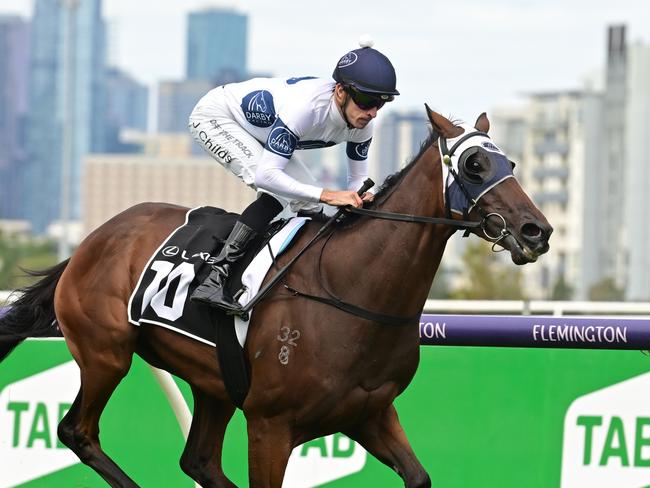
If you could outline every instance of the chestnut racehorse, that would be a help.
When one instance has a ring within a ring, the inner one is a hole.
[[[447,242],[456,229],[445,217],[481,223],[471,231],[506,248],[517,265],[531,262],[547,251],[552,228],[512,176],[512,168],[494,168],[495,162],[477,147],[499,150],[486,141],[489,121],[483,113],[476,122],[476,148],[469,137],[463,144],[471,146],[470,156],[448,171],[441,162],[459,159],[447,148],[475,130],[471,127],[457,125],[426,107],[433,132],[411,164],[385,183],[370,210],[439,219],[442,223],[395,221],[355,215],[344,225],[338,225],[327,239],[318,240],[290,269],[283,282],[309,295],[326,296],[324,288],[352,305],[376,315],[402,317],[404,323],[390,325],[288,292],[278,285],[254,309],[245,348],[251,374],[251,386],[242,408],[247,421],[249,456],[249,479],[251,487],[280,487],[292,449],[308,440],[342,431],[402,477],[406,487],[426,487],[432,482],[416,457],[399,422],[393,402],[412,380],[419,362],[418,320]],[[38,274],[43,279],[27,289],[0,322],[0,361],[25,338],[55,334],[55,320],[81,372],[81,389],[58,429],[59,439],[113,487],[138,486],[101,450],[98,423],[107,401],[130,367],[134,353],[190,383],[194,398],[193,422],[180,463],[184,472],[204,487],[234,487],[221,468],[223,435],[235,409],[225,389],[214,348],[164,328],[150,325],[134,326],[127,321],[127,304],[145,264],[164,239],[183,222],[188,209],[168,204],[149,203],[137,205],[112,218],[87,237],[69,260]],[[468,198],[465,216],[451,209],[443,196],[443,174],[453,177]],[[286,264],[319,229],[321,223],[310,222],[295,244],[280,257],[278,265]],[[495,184],[487,185],[496,170],[509,173]],[[485,185],[474,197],[465,190]]]

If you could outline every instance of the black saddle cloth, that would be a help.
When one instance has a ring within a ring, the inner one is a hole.
[[[132,295],[129,306],[129,321],[135,324],[152,324],[171,329],[205,343],[215,345],[215,332],[217,325],[232,325],[232,317],[204,304],[191,302],[189,298],[194,290],[207,276],[215,259],[239,216],[214,207],[205,206],[190,210],[187,215],[185,224],[173,231],[150,259]],[[287,221],[280,220],[272,223],[268,230],[252,242],[246,255],[233,266],[229,282],[230,293],[236,293],[241,287],[241,275],[258,251]]]
[[[204,304],[191,302],[189,298],[194,290],[207,276],[215,259],[239,216],[214,207],[201,207],[188,211],[185,224],[173,231],[150,259],[131,297],[128,310],[130,322],[137,325],[150,324],[167,328],[204,343],[217,347],[219,362],[226,388],[233,403],[241,409],[250,387],[250,368],[235,333],[233,316]],[[229,282],[231,293],[241,287],[241,275],[255,255],[287,221],[280,220],[271,224],[265,233],[254,240],[249,247],[249,252],[232,267]]]

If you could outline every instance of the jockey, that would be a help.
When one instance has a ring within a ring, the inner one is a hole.
[[[287,206],[294,212],[318,213],[324,205],[360,207],[364,201],[372,201],[374,195],[367,193],[359,197],[356,192],[368,175],[367,154],[372,137],[373,121],[379,109],[397,95],[395,70],[387,57],[371,47],[372,41],[360,41],[361,48],[353,50],[341,57],[333,72],[334,81],[312,77],[290,78],[258,78],[217,87],[206,94],[197,104],[190,116],[189,129],[194,139],[218,162],[258,192],[258,198],[244,210],[212,266],[210,274],[191,296],[191,300],[201,302],[235,312],[241,307],[225,291],[225,284],[232,264],[242,256],[251,240],[266,229],[271,220]],[[327,147],[347,142],[348,172],[348,190],[339,191],[320,187],[297,157],[295,150]]]

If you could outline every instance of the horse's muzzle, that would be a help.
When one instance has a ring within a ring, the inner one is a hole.
[[[506,238],[506,242],[511,253],[512,260],[517,264],[524,264],[536,261],[539,256],[545,253],[549,250],[549,239],[553,229],[547,222],[543,222],[538,220],[534,220],[522,224],[515,234]]]

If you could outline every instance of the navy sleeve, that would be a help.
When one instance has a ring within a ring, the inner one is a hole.
[[[372,140],[372,138],[360,143],[354,142],[347,142],[346,153],[348,158],[354,161],[362,161],[367,159],[369,146]]]

